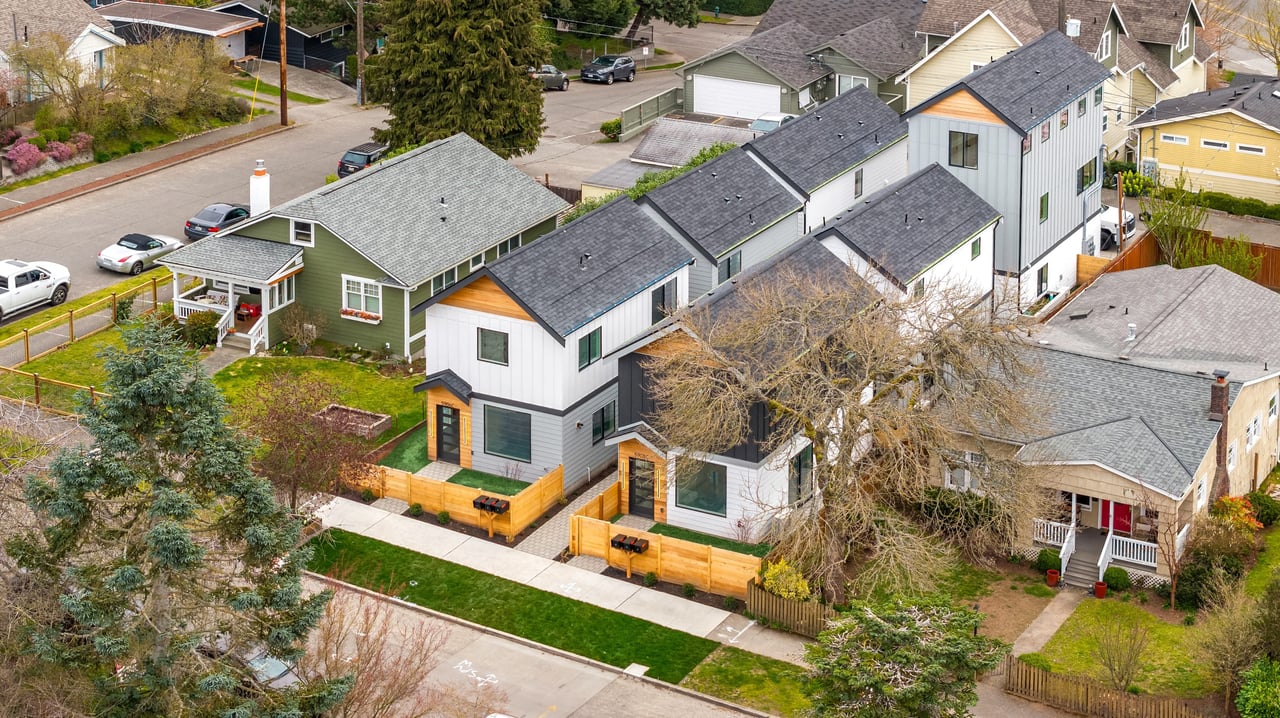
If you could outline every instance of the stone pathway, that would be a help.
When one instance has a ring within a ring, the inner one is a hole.
[[[569,526],[569,516],[602,493],[618,479],[616,471],[589,487],[585,492],[559,511],[554,517],[520,542],[515,548],[521,551],[545,558],[554,560],[560,556],[568,546]],[[608,566],[602,559],[580,556],[571,560],[568,564],[600,573]],[[574,563],[580,559],[585,561]]]

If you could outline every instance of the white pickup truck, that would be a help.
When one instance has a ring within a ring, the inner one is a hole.
[[[0,320],[14,313],[32,306],[47,303],[54,305],[63,303],[68,295],[70,284],[70,273],[66,266],[50,262],[24,262],[17,259],[0,260]]]

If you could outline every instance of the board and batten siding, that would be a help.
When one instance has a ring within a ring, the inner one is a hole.
[[[520,480],[531,483],[543,476],[562,463],[561,440],[561,417],[555,414],[538,411],[523,406],[505,405],[499,401],[484,400],[476,398],[471,401],[472,451],[472,469],[501,476],[510,476],[518,470]],[[527,414],[531,417],[530,426],[531,461],[525,462],[488,453],[485,443],[485,406],[493,406],[508,410]]]
[[[617,460],[617,449],[601,439],[593,444],[593,414],[610,403],[615,404],[615,418],[618,398],[618,386],[615,382],[592,394],[589,399],[566,413],[562,421],[564,485],[567,492],[589,481],[589,473],[598,473],[601,468]]]
[[[944,48],[938,50],[911,73],[907,81],[906,107],[909,109],[924,102],[972,72],[975,64],[985,64],[1018,48],[1020,44],[991,17],[985,17]]]
[[[1201,118],[1194,118],[1141,128],[1141,150],[1143,159],[1157,159],[1163,181],[1169,184],[1181,173],[1187,177],[1188,189],[1213,191],[1259,199],[1269,203],[1280,202],[1280,181],[1275,172],[1280,154],[1280,134],[1232,112],[1224,112]],[[1225,142],[1229,148],[1220,150],[1202,146],[1202,140]],[[1261,148],[1261,154],[1239,150],[1241,145],[1251,148]],[[1166,140],[1166,136],[1183,138],[1183,142]]]
[[[864,200],[886,186],[908,176],[908,143],[905,135],[865,161],[843,173],[810,193],[810,198],[805,210],[805,231],[811,231],[824,225],[846,211],[855,204]],[[863,169],[863,195],[855,198],[854,193],[857,169]]]
[[[694,83],[694,74],[777,86],[780,94],[780,112],[800,115],[799,98],[798,93],[789,90],[782,94],[783,85],[780,80],[764,70],[759,66],[734,51],[702,63],[693,68],[686,68],[683,73],[684,85],[684,107],[692,110],[696,105]]]

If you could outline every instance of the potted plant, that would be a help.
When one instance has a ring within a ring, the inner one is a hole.
[[[1105,581],[1096,581],[1094,585],[1094,596],[1101,599],[1106,597],[1107,589],[1107,585]]]
[[[1060,578],[1060,571],[1056,569],[1050,569],[1046,571],[1047,586],[1054,587],[1058,585]]]

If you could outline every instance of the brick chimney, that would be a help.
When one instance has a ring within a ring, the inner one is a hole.
[[[1209,419],[1220,422],[1216,445],[1216,465],[1210,493],[1211,499],[1215,500],[1229,494],[1229,476],[1227,470],[1227,459],[1229,440],[1229,385],[1226,379],[1230,372],[1216,369],[1213,373],[1215,380],[1211,387],[1211,394],[1209,412]]]

